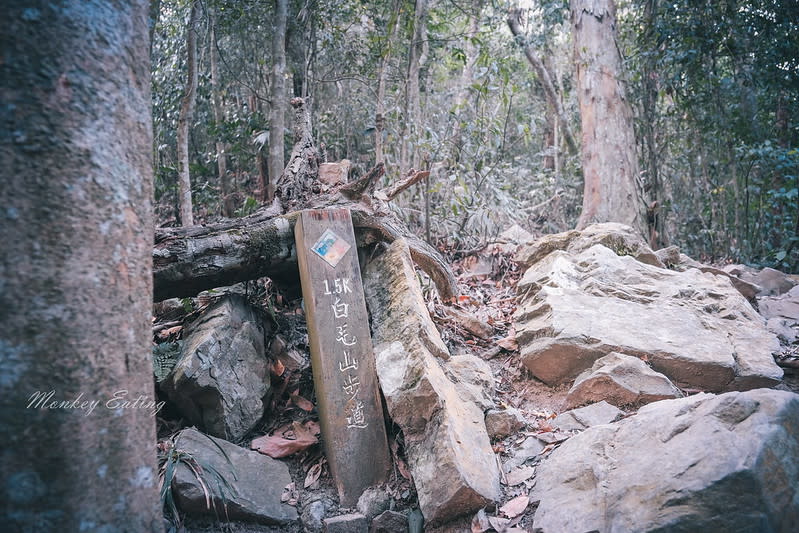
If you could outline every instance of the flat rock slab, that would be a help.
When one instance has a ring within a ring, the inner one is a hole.
[[[678,386],[713,391],[740,390],[777,384],[783,374],[771,354],[779,349],[778,339],[765,328],[764,320],[726,278],[692,269],[677,272],[642,262],[631,255],[617,255],[629,252],[648,259],[646,251],[635,247],[612,249],[602,244],[590,245],[590,239],[573,237],[572,241],[581,243],[580,251],[574,252],[557,249],[539,258],[526,272],[518,285],[520,305],[513,319],[524,365],[537,377],[552,386],[574,378],[610,351],[646,358],[654,370],[665,375]]]
[[[488,434],[491,439],[499,439],[504,438],[516,432],[526,424],[526,420],[521,412],[514,408],[510,407],[505,409],[491,409],[485,413],[485,421]]]
[[[323,521],[324,527],[323,531],[326,533],[368,533],[368,521],[366,517],[359,513],[353,513],[324,519]]]
[[[254,451],[246,450],[226,441],[205,435],[194,429],[184,429],[176,439],[176,448],[190,454],[200,466],[211,465],[232,488],[232,492],[206,474],[205,482],[211,494],[212,502],[218,516],[225,516],[225,506],[229,519],[250,521],[266,524],[287,524],[298,519],[298,514],[294,508],[280,502],[283,489],[292,482],[287,465]],[[180,508],[191,514],[214,514],[214,509],[207,509],[205,493],[193,472],[182,462],[178,467],[173,482],[173,489]]]
[[[562,431],[570,431],[577,430],[581,431],[593,426],[612,423],[622,418],[624,414],[621,410],[605,401],[601,401],[588,406],[564,412],[557,416],[551,423],[552,427]]]
[[[270,388],[267,359],[265,355],[263,321],[253,308],[240,295],[226,295],[210,306],[187,328],[180,358],[171,372],[160,385],[170,399],[187,419],[211,435],[231,440],[238,440],[257,424],[265,412],[263,400]]]
[[[482,411],[470,391],[463,393],[447,375],[459,375],[443,367],[443,361],[450,357],[427,311],[412,264],[407,244],[402,240],[397,240],[380,256],[367,265],[364,276],[364,289],[371,314],[378,376],[391,419],[403,430],[406,454],[417,492],[421,509],[427,523],[435,525],[464,514],[474,512],[500,497],[499,469],[487,434]]]
[[[676,388],[666,376],[655,371],[638,358],[622,354],[613,352],[597,360],[591,368],[578,376],[568,394],[566,400],[568,407],[574,407],[604,400],[616,406],[638,406],[660,400],[678,398],[684,395]]]
[[[401,513],[388,510],[375,517],[370,526],[370,533],[391,533],[404,532],[408,531],[408,520],[407,516]]]
[[[642,407],[636,415],[612,424],[590,428],[566,441],[539,466],[531,499],[540,501],[534,517],[535,532],[554,533],[571,531],[793,531],[799,518],[799,395],[782,391],[760,389],[719,395],[701,394],[686,398],[656,402]]]

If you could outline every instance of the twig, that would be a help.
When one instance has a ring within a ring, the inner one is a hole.
[[[339,189],[339,192],[352,199],[357,199],[362,195],[372,191],[376,185],[377,180],[385,174],[385,165],[380,161],[376,166],[371,169],[364,177],[343,186]]]
[[[387,200],[391,200],[403,191],[422,180],[426,178],[430,175],[430,171],[413,171],[413,168],[408,176],[402,181],[388,188],[381,190],[380,192],[385,195]]]

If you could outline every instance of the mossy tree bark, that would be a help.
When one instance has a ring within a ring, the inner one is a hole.
[[[124,408],[108,401],[126,391],[128,400],[154,398],[151,355],[152,149],[148,17],[149,1],[70,2],[68,9],[43,0],[6,4],[0,42],[5,57],[0,66],[0,93],[3,103],[0,156],[4,177],[0,182],[3,252],[0,256],[0,398],[0,431],[4,440],[0,469],[4,531],[156,531],[164,529],[158,500],[154,416],[149,408]]]

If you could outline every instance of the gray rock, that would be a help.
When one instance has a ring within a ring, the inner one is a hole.
[[[416,488],[421,509],[426,521],[433,524],[447,521],[457,516],[475,511],[500,497],[499,472],[486,430],[482,410],[447,377],[440,361],[449,357],[439,352],[446,349],[427,311],[410,257],[407,244],[401,239],[394,242],[388,250],[369,264],[364,272],[364,287],[367,302],[371,311],[377,372],[389,413],[396,424],[403,430],[408,463]]]
[[[622,418],[625,414],[616,407],[604,401],[600,401],[588,406],[564,412],[559,415],[552,421],[551,426],[562,431],[583,430],[593,426],[612,423]]]
[[[638,358],[622,354],[613,352],[597,360],[590,369],[579,375],[567,395],[566,402],[568,407],[574,407],[604,400],[616,406],[637,406],[655,401],[682,397],[682,393],[675,387],[667,377],[653,370]]]
[[[240,295],[228,295],[213,304],[187,328],[181,358],[161,385],[169,398],[189,421],[210,434],[230,440],[239,440],[260,420],[264,412],[263,398],[268,394],[270,384],[267,361],[264,351],[264,330],[261,319]]]
[[[503,464],[503,469],[505,472],[509,472],[521,466],[529,460],[539,455],[545,446],[542,441],[535,437],[528,437],[518,448],[514,450],[512,454]]]
[[[476,356],[467,354],[452,356],[443,366],[446,375],[457,387],[462,397],[476,404],[484,411],[494,407],[493,399],[495,387],[495,383],[493,373],[488,362]]]
[[[492,409],[487,412],[485,416],[485,421],[488,434],[491,439],[499,439],[504,438],[514,433],[523,427],[527,423],[521,412],[514,408],[508,408],[506,409]]]
[[[328,509],[328,506],[325,501],[319,499],[308,502],[305,506],[301,514],[300,519],[304,527],[305,531],[312,532],[317,532],[322,531],[323,525],[323,520]]]
[[[759,296],[777,296],[787,292],[797,285],[797,282],[790,276],[778,270],[768,267],[763,269],[755,275],[754,281],[761,289]]]
[[[537,260],[519,282],[520,305],[514,317],[517,340],[525,366],[538,378],[552,385],[574,378],[601,357],[613,351],[646,358],[655,370],[665,375],[678,386],[715,391],[744,389],[777,384],[783,375],[771,356],[779,347],[778,339],[766,329],[762,318],[726,278],[691,269],[681,272],[655,267],[599,244],[575,253],[557,250]]]
[[[325,533],[367,533],[368,529],[368,522],[366,517],[359,513],[354,513],[323,519]]]
[[[592,225],[581,231],[573,230],[557,234],[546,235],[540,239],[524,246],[520,247],[513,259],[526,268],[533,265],[554,251],[562,250],[572,254],[577,254],[596,245],[602,245],[610,249],[619,256],[630,256],[640,262],[659,267],[666,267],[639,234],[630,227],[622,224],[614,223],[601,223]]]
[[[686,398],[656,402],[642,407],[636,415],[612,424],[593,427],[561,444],[537,469],[536,484],[530,499],[540,502],[534,517],[535,530],[540,532],[589,531],[793,531],[799,520],[799,396],[788,392],[760,389],[719,395],[701,394]]]
[[[668,268],[672,268],[677,266],[680,262],[680,251],[679,247],[675,246],[670,246],[656,251],[655,250],[655,254],[662,263]]]
[[[401,513],[393,511],[386,511],[375,517],[370,526],[370,533],[395,533],[408,531],[408,520],[407,516]]]
[[[370,487],[363,492],[359,498],[356,507],[359,512],[370,519],[387,510],[390,505],[390,498],[386,491],[381,488],[375,487]]]
[[[221,439],[206,436],[194,429],[184,429],[175,440],[176,448],[191,455],[206,472],[204,481],[211,494],[212,504],[219,516],[225,516],[225,506],[230,519],[252,521],[265,524],[286,524],[297,519],[296,509],[281,502],[281,495],[284,489],[291,481],[288,467],[283,463],[253,451],[248,451]],[[207,509],[205,492],[190,468],[181,462],[176,470],[172,488],[180,508],[190,514],[214,514],[213,509]],[[209,465],[232,487],[233,493],[209,473],[205,465]]]

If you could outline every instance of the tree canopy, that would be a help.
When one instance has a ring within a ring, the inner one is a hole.
[[[479,247],[514,222],[533,231],[547,233],[575,227],[581,211],[583,182],[580,156],[567,144],[572,131],[579,142],[580,123],[568,2],[545,0],[531,2],[383,0],[378,2],[310,0],[288,0],[282,78],[274,75],[280,49],[277,2],[206,0],[197,26],[199,83],[196,112],[190,129],[190,164],[195,215],[205,221],[221,214],[227,197],[230,212],[240,216],[253,211],[265,199],[265,185],[277,179],[270,148],[283,138],[285,158],[291,146],[289,97],[302,96],[309,102],[316,143],[328,160],[350,159],[354,175],[364,175],[380,158],[386,163],[386,180],[395,179],[410,166],[432,171],[429,178],[394,200],[393,207],[412,229],[432,243],[463,251]],[[795,270],[799,262],[798,103],[799,95],[799,27],[794,3],[780,0],[687,1],[635,0],[617,3],[617,45],[621,55],[628,100],[632,107],[641,184],[656,245],[678,244],[686,253],[707,260],[734,260]],[[177,189],[176,132],[186,70],[185,30],[191,7],[189,0],[163,0],[152,49],[157,214],[162,223],[176,220]],[[507,25],[508,11],[520,8],[518,36]],[[540,68],[530,68],[526,52],[540,60]],[[214,84],[211,75],[212,55],[218,63]],[[225,167],[216,164],[221,152],[227,158]],[[220,178],[220,167],[229,181],[229,189]],[[220,110],[215,119],[215,90]]]

